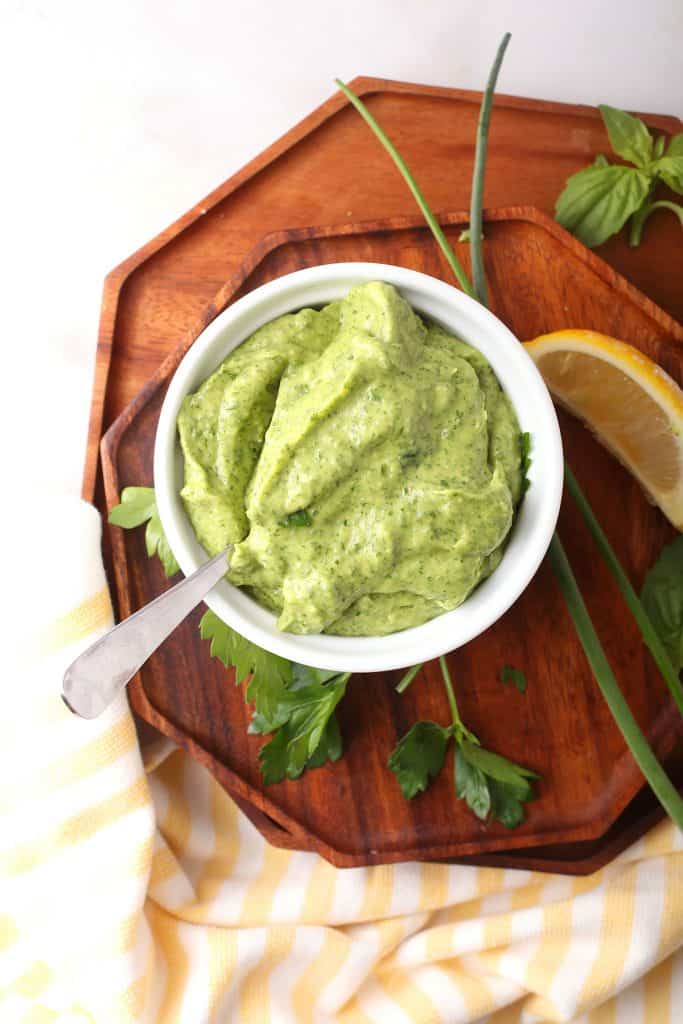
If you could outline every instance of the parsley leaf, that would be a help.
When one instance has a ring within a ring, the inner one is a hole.
[[[525,675],[521,670],[509,665],[504,665],[500,674],[501,683],[506,684],[512,682],[518,691],[523,694],[526,690],[527,682]]]
[[[262,747],[259,753],[259,760],[265,785],[281,782],[284,778],[295,779],[300,777],[304,770],[319,767],[328,762],[335,762],[341,757],[343,746],[336,715],[332,714],[324,729],[319,742],[312,755],[302,764],[300,760],[291,757],[291,747],[295,726],[291,723],[287,723],[276,731],[272,739]]]
[[[492,816],[503,824],[506,828],[511,829],[521,824],[524,819],[524,801],[518,792],[509,786],[493,779],[489,779],[488,784],[491,801],[491,808]],[[528,799],[533,799],[531,792]]]
[[[473,811],[482,819],[490,812],[492,817],[501,821],[506,827],[511,828],[521,823],[524,817],[523,804],[535,798],[529,779],[539,778],[535,773],[464,739],[460,742],[456,755],[456,787],[458,783],[458,771],[464,776],[462,795]],[[482,791],[486,786],[486,796]]]
[[[306,509],[301,509],[289,514],[279,521],[279,525],[286,528],[297,527],[307,527],[312,525],[312,518]]]
[[[683,668],[683,536],[679,536],[674,542],[663,548],[657,560],[646,576],[641,593],[641,599],[651,623],[662,641],[676,670]]]
[[[288,692],[279,708],[280,716],[284,721],[273,737],[260,751],[259,759],[266,784],[279,781],[286,777],[291,779],[298,778],[307,766],[316,767],[328,760],[337,760],[341,753],[341,738],[336,721],[330,724],[335,709],[345,692],[349,674],[341,674],[326,683],[319,683]]]
[[[136,527],[147,521],[145,537],[147,554],[150,558],[155,554],[159,557],[166,575],[170,577],[179,571],[179,566],[173,554],[163,531],[157,508],[154,489],[147,487],[127,487],[122,491],[120,504],[111,509],[108,519],[109,523],[128,529]]]
[[[485,749],[478,744],[474,743],[467,739],[463,739],[460,744],[464,756],[470,764],[481,769],[488,776],[511,786],[524,793],[528,792],[529,785],[528,779],[535,779],[539,776],[532,771],[514,763],[506,758]]]
[[[402,738],[391,754],[387,763],[390,770],[395,773],[403,794],[408,799],[412,799],[417,793],[425,791],[430,780],[441,772],[450,736],[450,730],[430,721],[418,721]]]
[[[108,519],[109,523],[126,528],[134,528],[149,520],[157,511],[154,489],[149,487],[131,487],[125,487],[121,494],[121,503],[111,509]]]
[[[235,681],[238,685],[251,674],[246,693],[247,700],[254,702],[257,715],[264,728],[260,731],[271,732],[285,720],[280,704],[292,675],[292,662],[264,650],[234,631],[211,610],[207,610],[200,621],[200,636],[211,641],[210,652],[213,657],[219,658],[226,667],[235,666]]]
[[[446,658],[440,658],[440,664],[451,711],[452,723],[448,728],[431,721],[418,721],[399,742],[388,760],[388,768],[395,773],[404,796],[409,799],[426,790],[433,778],[441,771],[449,743],[455,743],[454,765],[455,792],[480,820],[496,819],[510,829],[518,825],[524,818],[524,804],[535,798],[531,780],[539,778],[536,773],[481,747],[478,739],[464,724],[460,718]]]
[[[455,775],[456,793],[459,798],[465,800],[468,806],[481,821],[487,819],[491,806],[491,797],[488,784],[484,773],[477,767],[467,761],[459,745],[455,753]]]
[[[234,665],[236,682],[240,683],[251,675],[246,691],[246,699],[254,704],[254,712],[247,732],[254,734],[275,734],[261,749],[259,758],[265,784],[299,777],[307,767],[316,767],[329,760],[336,761],[342,754],[342,740],[334,712],[345,691],[350,674],[319,669],[294,663],[264,650],[243,637],[208,610],[200,621],[200,636],[211,641],[210,652],[227,666]]]

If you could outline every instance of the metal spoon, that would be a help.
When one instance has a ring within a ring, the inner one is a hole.
[[[96,718],[106,709],[152,654],[220,580],[229,568],[228,556],[233,546],[229,545],[226,549],[188,577],[146,605],[107,633],[88,648],[66,670],[63,680],[62,697],[71,711],[87,719]]]

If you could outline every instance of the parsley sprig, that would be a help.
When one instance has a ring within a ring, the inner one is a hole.
[[[446,658],[441,656],[439,663],[451,713],[451,725],[444,726],[432,721],[418,721],[401,739],[389,757],[388,766],[395,775],[405,797],[411,799],[427,789],[432,779],[441,772],[451,740],[454,745],[454,777],[456,796],[464,801],[480,820],[496,819],[509,828],[514,828],[524,820],[524,804],[534,799],[532,780],[540,778],[536,773],[482,747],[478,737],[468,729],[461,719]]]
[[[147,553],[150,558],[156,554],[161,562],[166,576],[172,576],[179,571],[179,566],[173,554],[163,531],[157,508],[154,489],[150,487],[141,487],[132,486],[124,488],[121,494],[121,503],[111,509],[108,520],[111,524],[127,528],[134,528],[146,522],[145,538]]]
[[[249,680],[245,694],[246,700],[255,706],[248,732],[274,735],[259,751],[259,760],[264,781],[268,784],[299,777],[306,768],[318,767],[328,761],[337,761],[344,749],[334,710],[344,695],[350,674],[318,669],[292,662],[264,650],[236,632],[209,610],[204,615],[200,623],[201,638],[210,640],[210,653],[226,666],[235,666],[235,684]]]

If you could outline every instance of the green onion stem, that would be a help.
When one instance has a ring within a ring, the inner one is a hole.
[[[683,830],[683,800],[671,783],[635,720],[615,678],[582,597],[562,544],[555,533],[549,548],[549,557],[579,638],[596,680],[611,713],[639,767],[661,803],[678,828]]]
[[[411,684],[423,666],[422,662],[411,667],[404,675],[396,686],[395,688],[396,692],[400,694],[404,693]]]
[[[674,213],[679,219],[683,227],[683,206],[674,202],[666,200],[658,200],[651,203],[646,202],[631,218],[631,227],[629,243],[632,247],[638,246],[641,241],[643,229],[646,222],[650,215],[657,209],[667,209]]]
[[[335,83],[369,126],[393,160],[413,195],[445,258],[452,270],[462,289],[470,296],[474,296],[473,288],[462,266],[456,256],[443,231],[415,180],[400,154],[363,102],[340,79],[335,79]]]
[[[474,295],[484,306],[488,305],[488,299],[483,257],[482,228],[483,195],[490,119],[493,97],[501,65],[511,36],[509,32],[502,37],[489,76],[481,104],[477,132],[470,209],[470,246]]]
[[[445,656],[440,656],[439,661],[451,711],[453,723],[454,726],[462,726],[462,722],[459,713],[451,679],[449,670]]]
[[[683,689],[677,673],[660,638],[652,624],[643,605],[633,587],[595,516],[591,507],[570,467],[565,463],[565,479],[568,489],[581,513],[588,528],[612,574],[641,632],[644,643],[650,651],[665,680],[678,709],[683,715]]]

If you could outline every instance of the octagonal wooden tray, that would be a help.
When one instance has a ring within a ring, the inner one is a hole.
[[[297,782],[262,788],[255,759],[259,741],[247,735],[243,697],[198,639],[196,614],[150,662],[131,689],[132,704],[141,717],[182,743],[214,772],[273,843],[318,851],[341,865],[446,857],[577,873],[596,869],[657,819],[658,812],[640,778],[596,690],[546,565],[524,596],[499,624],[450,659],[466,718],[485,743],[542,771],[544,781],[524,827],[509,833],[497,826],[484,830],[454,798],[448,773],[425,795],[406,805],[384,763],[396,739],[417,717],[443,718],[447,709],[430,667],[401,700],[393,692],[394,675],[355,677],[340,714],[347,752],[340,763],[311,772]],[[317,181],[335,209],[341,196],[333,180],[333,141],[364,151],[365,144],[335,98],[249,168],[112,275],[105,289],[98,368],[91,420],[91,442],[119,412],[102,445],[106,500],[98,493],[100,507],[115,503],[121,486],[151,482],[151,452],[156,419],[168,376],[199,329],[242,291],[297,267],[336,260],[368,259],[411,266],[447,279],[447,270],[419,218],[394,217],[368,223],[349,216],[341,226],[296,228],[259,235],[255,221],[300,220]],[[486,254],[495,310],[522,338],[573,323],[627,337],[655,356],[681,380],[681,327],[541,214],[531,209],[508,209],[488,214]],[[565,504],[560,528],[610,659],[626,686],[635,712],[661,756],[676,755],[676,721],[660,680],[572,508]],[[562,423],[570,459],[636,584],[670,531],[631,481],[579,425],[564,417]],[[569,173],[590,151],[601,148],[594,110],[503,99],[494,126],[505,115],[530,130],[521,136],[533,148],[535,131],[555,140],[554,177]],[[358,91],[378,92],[387,127],[398,113],[402,147],[408,150],[438,105],[454,132],[455,157],[479,99],[473,94],[360,81]],[[167,585],[155,562],[147,560],[141,535],[111,530],[109,536],[120,613],[126,615]],[[656,252],[645,246],[637,265],[660,265],[659,292],[673,309],[681,297],[672,286],[678,238],[663,224]],[[383,167],[371,195],[347,194],[345,205],[366,209],[399,203],[390,168]],[[530,682],[525,697],[502,687],[496,673],[506,661],[524,667]],[[436,183],[445,153],[426,149],[425,172]],[[502,190],[506,163],[498,160],[492,142],[493,185]],[[455,214],[441,217],[454,241],[467,217]],[[631,268],[635,257],[617,242],[614,262]],[[125,407],[161,357],[171,354],[137,397]],[[91,497],[95,466],[89,459],[84,494]],[[262,203],[247,211],[244,189]],[[529,193],[539,195],[541,177],[527,183]],[[230,230],[249,219],[252,234]],[[673,119],[659,119],[660,128],[677,130]]]

